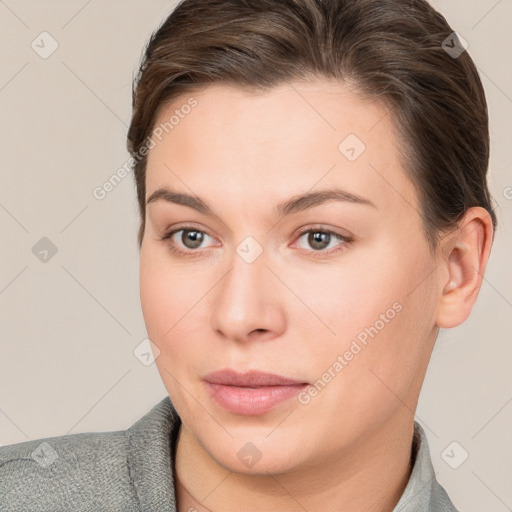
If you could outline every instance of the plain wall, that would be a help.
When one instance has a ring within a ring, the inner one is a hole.
[[[0,296],[0,445],[71,433],[126,429],[167,394],[154,364],[145,367],[132,353],[146,336],[139,300],[137,231],[138,215],[134,183],[131,173],[100,201],[92,192],[108,180],[129,158],[124,144],[131,113],[131,83],[147,38],[173,8],[173,1],[55,1],[13,0],[0,3],[0,130],[1,152],[0,220],[1,238]],[[487,94],[491,126],[490,187],[496,201],[499,225],[481,292],[471,316],[463,325],[440,333],[423,388],[416,418],[425,427],[437,476],[461,512],[504,511],[512,508],[512,383],[510,365],[512,358],[512,273],[510,269],[512,240],[512,2],[505,0],[439,0],[432,3],[469,44],[468,50],[477,65]],[[455,440],[470,456],[458,469],[452,469],[440,454]],[[39,55],[51,50],[52,40],[42,32],[47,31],[59,46],[47,59]],[[37,249],[50,251],[45,263],[36,256]]]

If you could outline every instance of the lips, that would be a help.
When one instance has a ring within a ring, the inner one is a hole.
[[[279,405],[295,396],[309,384],[305,382],[269,373],[253,370],[242,374],[230,369],[224,369],[208,374],[204,379],[210,395],[218,405],[232,413],[251,416],[263,414],[273,409]]]
[[[223,369],[211,373],[205,376],[204,380],[213,384],[220,384],[229,386],[248,387],[256,388],[259,387],[307,384],[307,382],[299,380],[284,377],[280,375],[264,372],[257,370],[251,370],[242,374],[230,369]]]

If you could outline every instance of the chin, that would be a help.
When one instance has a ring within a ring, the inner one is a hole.
[[[281,448],[269,446],[260,451],[247,443],[245,443],[241,446],[233,446],[233,451],[225,452],[218,455],[211,453],[211,456],[222,466],[229,471],[244,475],[259,476],[263,476],[284,474],[289,472],[296,468],[299,462],[298,457],[299,453],[295,454],[292,446],[289,450],[281,445]]]

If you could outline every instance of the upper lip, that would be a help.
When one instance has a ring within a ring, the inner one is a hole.
[[[208,382],[216,384],[245,387],[274,386],[279,385],[291,385],[306,384],[306,382],[281,376],[281,375],[264,372],[257,370],[251,370],[244,373],[239,373],[231,369],[227,368],[221,370],[215,371],[206,375],[203,379]]]

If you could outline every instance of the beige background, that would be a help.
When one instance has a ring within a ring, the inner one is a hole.
[[[78,432],[126,429],[167,394],[154,364],[146,366],[132,353],[146,336],[138,295],[137,213],[135,190],[131,174],[102,200],[96,200],[92,193],[126,162],[125,137],[131,111],[131,82],[147,37],[173,8],[169,0],[135,1],[68,1],[0,0],[0,109],[1,173],[0,206],[1,251],[0,282],[0,445]],[[512,510],[512,396],[511,361],[512,299],[511,244],[512,188],[512,2],[508,0],[438,0],[432,3],[467,41],[487,92],[491,119],[492,149],[490,185],[498,205],[499,229],[480,296],[470,319],[460,327],[441,332],[420,398],[417,419],[426,430],[438,479],[448,490],[456,506],[465,512]],[[46,236],[58,250],[42,263],[31,249]],[[455,440],[458,444],[450,454],[457,461],[466,449],[470,457],[455,470],[448,465],[441,453]],[[59,46],[47,59],[39,55],[51,50],[52,37]]]

